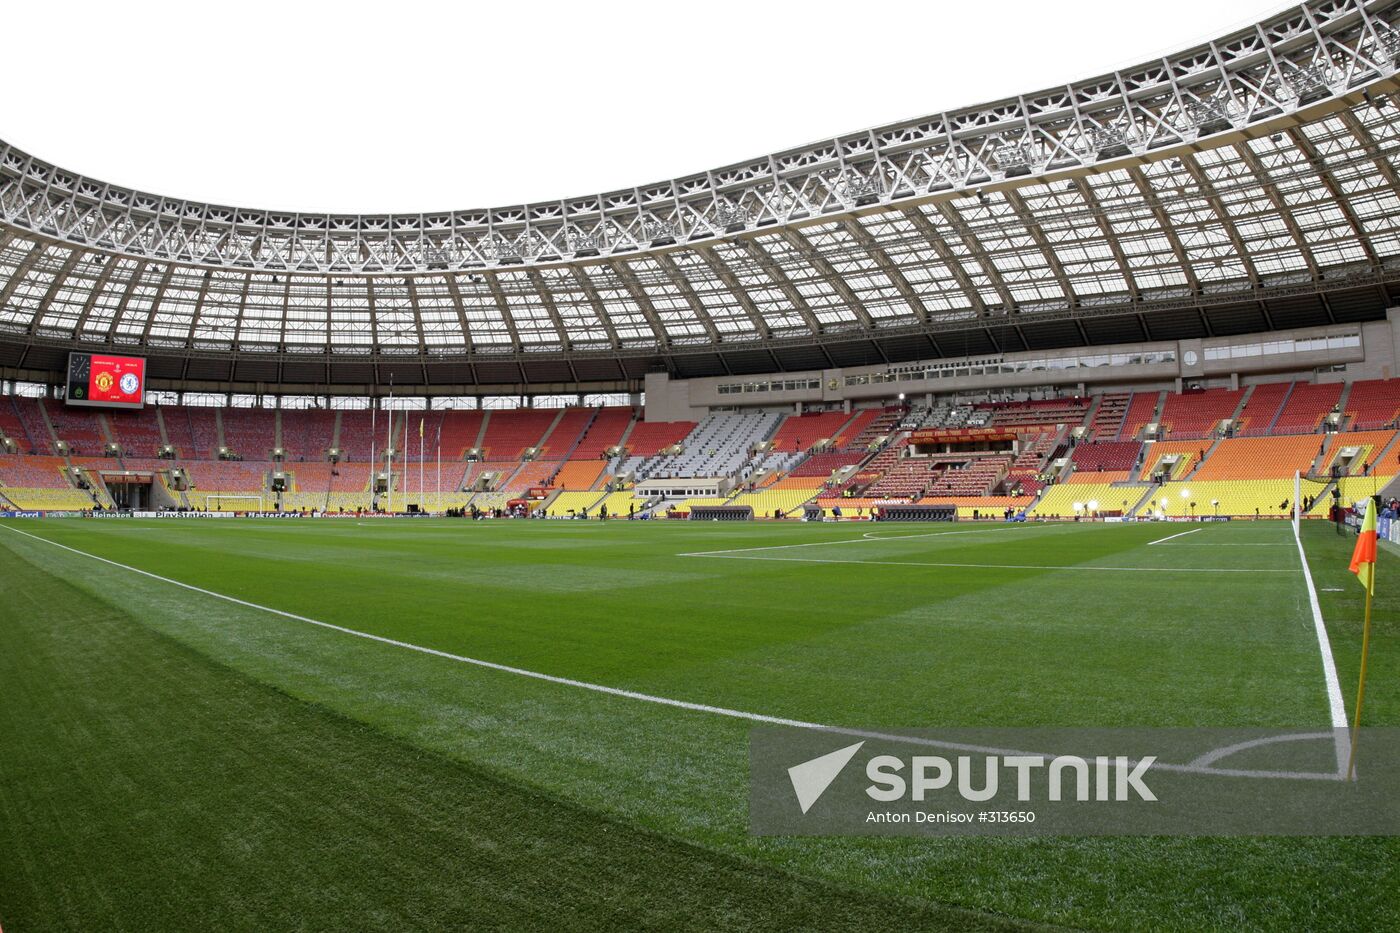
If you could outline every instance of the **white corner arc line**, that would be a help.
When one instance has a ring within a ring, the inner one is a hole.
[[[1172,540],[1202,531],[1201,527],[1187,531],[1175,534],[1148,542],[1148,546],[1157,545]]]
[[[830,725],[763,714],[675,699],[553,675],[443,651],[330,623],[223,594],[109,559],[0,523],[0,528],[81,556],[148,578],[233,604],[355,637],[448,660],[546,682],[659,705],[753,722],[900,743],[990,754],[1054,757],[1047,754]],[[1208,774],[1226,777],[1266,778],[1294,780],[1340,780],[1340,773],[1261,771],[1156,762],[1154,766],[1160,770]],[[1138,762],[1128,759],[1130,767]]]
[[[1295,524],[1293,531],[1301,563],[1322,664],[1331,724],[1334,729],[1338,774],[1344,773],[1348,755],[1350,738],[1347,717],[1334,658],[1316,590],[1298,528]]]

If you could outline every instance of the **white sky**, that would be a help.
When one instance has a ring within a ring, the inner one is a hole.
[[[1277,0],[997,0],[971,3],[688,0],[683,2],[391,2],[109,2],[8,4],[3,17],[5,89],[0,109],[0,139],[73,171],[154,193],[257,208],[341,212],[410,212],[496,206],[590,194],[710,169],[838,134],[1061,84],[1182,49],[1283,8]]]

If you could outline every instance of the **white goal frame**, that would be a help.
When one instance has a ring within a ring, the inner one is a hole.
[[[207,494],[204,498],[207,511],[219,511],[218,506],[211,506],[211,503],[216,503],[220,506],[229,501],[249,501],[258,503],[256,510],[250,508],[246,509],[235,509],[235,511],[265,511],[263,504],[265,498],[261,495],[231,495]]]

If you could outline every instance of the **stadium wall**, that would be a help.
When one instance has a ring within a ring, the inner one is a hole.
[[[713,408],[762,406],[790,409],[862,404],[903,393],[914,404],[957,393],[978,394],[1046,389],[1083,394],[1103,392],[1166,390],[1178,392],[1191,386],[1240,388],[1246,385],[1300,379],[1319,383],[1391,378],[1400,372],[1400,309],[1391,308],[1385,320],[1236,336],[992,355],[962,360],[936,359],[922,363],[836,368],[762,376],[738,376],[677,380],[659,372],[645,377],[646,420],[696,420]],[[1117,356],[1144,357],[1161,361],[1106,365],[1094,361]],[[923,366],[940,368],[937,378],[923,378],[915,372]]]

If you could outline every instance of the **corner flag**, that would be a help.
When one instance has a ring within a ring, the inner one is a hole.
[[[1375,496],[1367,499],[1367,509],[1364,520],[1353,554],[1349,570],[1357,575],[1358,580],[1366,589],[1361,659],[1355,712],[1351,737],[1351,747],[1345,775],[1347,781],[1354,779],[1354,770],[1365,690],[1371,626],[1371,610],[1375,579],[1375,565],[1377,553],[1377,521]]]
[[[1374,593],[1374,580],[1377,549],[1377,524],[1375,498],[1368,498],[1368,504],[1363,524],[1356,542],[1349,569],[1353,573],[1357,575],[1358,580],[1369,593]]]

